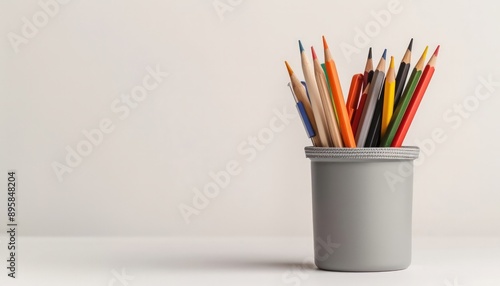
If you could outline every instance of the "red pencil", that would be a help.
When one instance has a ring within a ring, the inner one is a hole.
[[[417,85],[404,115],[396,133],[390,147],[401,147],[402,144],[421,101],[429,84],[435,70],[435,66],[440,46],[438,45],[434,53],[428,62]]]
[[[367,99],[368,93],[369,88],[371,83],[368,83],[365,87],[365,88],[361,97],[360,100],[357,110],[355,112],[355,116],[353,117],[352,124],[353,133],[356,134],[357,130],[358,127],[360,122],[362,111],[363,110]]]

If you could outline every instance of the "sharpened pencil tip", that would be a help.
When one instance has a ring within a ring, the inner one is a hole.
[[[382,57],[384,59],[386,59],[386,55],[387,49],[384,49],[384,51]]]
[[[312,57],[314,61],[315,60],[317,59],[317,56],[313,46],[311,46]]]
[[[439,52],[440,45],[438,45],[433,55],[436,56],[438,56],[438,52]]]
[[[413,39],[412,37],[408,46],[408,49],[411,53],[412,49]]]
[[[323,42],[323,46],[325,50],[329,48],[328,45],[328,43],[327,43],[325,38],[323,34],[322,38]]]
[[[298,41],[299,45],[300,52],[303,52],[304,50],[303,46],[300,40]]]
[[[390,69],[394,69],[394,58],[395,57],[391,56],[390,64],[389,67]]]
[[[424,58],[425,60],[428,51],[428,47],[427,45],[423,53],[422,58]]]
[[[288,72],[290,76],[293,74],[293,71],[287,61],[285,61],[285,64],[287,68]]]
[[[368,59],[372,59],[372,47],[369,48]]]
[[[425,59],[427,55],[428,50],[428,46],[426,46],[426,47],[420,58],[415,66],[415,69],[422,69],[424,64]]]

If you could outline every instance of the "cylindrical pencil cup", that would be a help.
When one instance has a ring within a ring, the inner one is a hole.
[[[335,271],[389,271],[405,269],[411,264],[412,198],[413,188],[413,162],[419,155],[419,147],[383,148],[341,148],[305,147],[306,157],[311,159],[314,242],[314,254],[316,266],[321,269]]]

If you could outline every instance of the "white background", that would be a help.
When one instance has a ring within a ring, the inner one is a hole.
[[[424,147],[423,142],[439,127],[447,138],[425,154],[415,170],[414,193],[414,236],[441,236],[500,235],[500,195],[497,176],[500,160],[497,153],[500,85],[495,86],[489,98],[476,101],[475,93],[482,77],[500,83],[499,59],[500,39],[499,5],[494,1],[399,1],[400,13],[392,13],[388,25],[379,25],[359,51],[348,55],[342,52],[341,44],[355,46],[356,29],[364,30],[376,21],[371,11],[387,10],[388,1],[229,1],[232,9],[218,13],[211,1],[72,1],[62,6],[34,36],[15,48],[9,40],[9,32],[22,36],[23,16],[33,23],[33,16],[42,9],[37,1],[1,1],[0,52],[0,170],[17,169],[20,235],[117,236],[311,236],[312,230],[310,176],[309,162],[302,148],[310,144],[298,118],[291,119],[282,132],[274,133],[271,142],[251,158],[236,149],[268,126],[277,109],[295,114],[295,107],[286,83],[289,79],[283,61],[288,60],[297,73],[301,74],[297,40],[301,39],[307,49],[313,44],[322,55],[321,35],[327,36],[346,93],[352,75],[363,71],[368,47],[373,46],[375,65],[385,47],[398,65],[410,38],[414,38],[412,64],[417,60],[426,44],[432,52],[439,43],[441,47],[435,74],[404,144]],[[222,171],[231,160],[238,162],[241,172],[187,224],[179,210],[181,203],[192,206],[193,190],[213,181],[208,173]],[[96,129],[104,117],[112,121],[115,128],[60,182],[52,166],[56,162],[65,164],[66,147],[74,148],[85,139],[82,130]],[[123,121],[111,109],[112,102],[142,83],[148,66],[169,74]],[[458,117],[453,108],[465,101],[470,109]],[[5,220],[5,194],[0,196],[1,222]]]

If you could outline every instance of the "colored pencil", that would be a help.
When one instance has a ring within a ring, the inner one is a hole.
[[[386,77],[384,93],[384,101],[382,114],[381,131],[382,137],[386,131],[393,113],[394,105],[395,90],[395,86],[396,82],[395,83],[394,66],[394,57],[391,57],[390,65]]]
[[[368,83],[366,87],[364,89],[359,101],[358,110],[363,110],[365,105],[368,93],[369,88],[371,83]],[[362,112],[356,112],[354,118],[353,116],[352,124],[353,134],[356,134],[359,126],[359,124],[361,117]]]
[[[363,81],[362,90],[364,91],[366,87],[370,84],[373,77],[374,72],[373,67],[372,51],[372,47],[370,47],[369,50],[366,63],[363,77]],[[353,117],[354,119],[358,113],[359,114],[357,117],[360,118],[364,105],[360,107],[361,99],[363,98],[360,98],[360,102],[358,102],[358,106],[354,112]],[[356,134],[357,127],[353,129],[354,134]],[[366,97],[364,99],[366,103]],[[353,122],[355,120],[353,119],[352,119]],[[358,118],[358,122],[359,124],[359,120]]]
[[[424,70],[416,88],[400,124],[392,142],[390,147],[401,147],[401,146],[408,131],[412,121],[416,113],[420,103],[431,80],[435,70],[435,66],[440,46],[438,45],[435,51],[428,62]]]
[[[316,80],[320,94],[323,108],[325,115],[327,126],[334,147],[343,147],[342,137],[339,128],[337,120],[333,109],[333,105],[330,96],[327,83],[325,74],[318,59],[313,46],[311,49],[313,60],[314,72]]]
[[[336,112],[335,105],[333,103],[332,94],[330,86],[330,83],[327,75],[325,63],[321,63],[321,66],[325,75],[328,89],[329,93],[330,99],[332,102],[334,112],[336,120],[338,121],[337,110]]]
[[[370,127],[368,130],[367,139],[366,139],[364,147],[378,147],[380,142],[381,132],[381,121],[383,105],[384,97],[384,93],[385,87],[382,83],[382,88],[378,96],[373,114],[373,117],[371,121]],[[385,78],[384,81],[385,83]]]
[[[372,49],[370,46],[369,51],[366,63],[364,72],[363,85],[362,90],[364,90],[367,85],[371,82],[373,75],[374,71],[373,68]]]
[[[364,79],[363,74],[355,74],[352,78],[348,95],[346,106],[349,118],[351,122],[358,105],[362,87]]]
[[[316,122],[306,90],[290,66],[287,61],[284,61],[288,71],[294,96],[296,97],[296,101],[301,102],[303,105],[308,118],[312,126],[315,136],[311,138],[314,146],[321,146],[318,135],[317,137],[318,131]]]
[[[403,93],[391,118],[390,122],[384,135],[381,141],[381,147],[390,147],[396,133],[410,101],[420,78],[421,77],[425,59],[427,53],[428,47],[426,47],[422,55],[417,63],[414,68],[404,89]]]
[[[396,78],[394,98],[394,108],[396,107],[403,91],[403,90],[410,68],[411,57],[412,49],[413,38],[412,38],[404,55],[399,67]]]
[[[318,147],[332,147],[333,145],[330,139],[331,138],[328,132],[326,120],[318,87],[315,78],[313,71],[311,69],[309,61],[305,53],[301,42],[299,40],[299,47],[300,51],[302,68],[308,91],[314,116],[316,121],[318,132],[315,136],[319,136],[319,140],[321,145]]]
[[[385,76],[385,72],[386,54],[387,50],[385,50],[381,58],[372,78],[365,105],[362,112],[359,124],[356,135],[356,142],[358,146],[365,146],[366,140],[373,116],[377,101],[381,91],[383,84]]]
[[[291,83],[289,81],[288,85],[291,91],[293,97],[296,103],[296,107],[299,114],[302,120],[303,125],[306,131],[307,136],[311,139],[315,137],[315,133],[306,111],[303,103],[297,99]],[[313,140],[312,142],[315,147],[315,144]]]
[[[345,104],[344,98],[339,79],[335,63],[331,55],[328,45],[324,36],[323,37],[323,43],[324,49],[325,63],[326,69],[330,84],[331,84],[332,96],[338,117],[339,124],[344,146],[352,148],[356,147],[356,143],[353,135],[349,117],[347,111]]]

